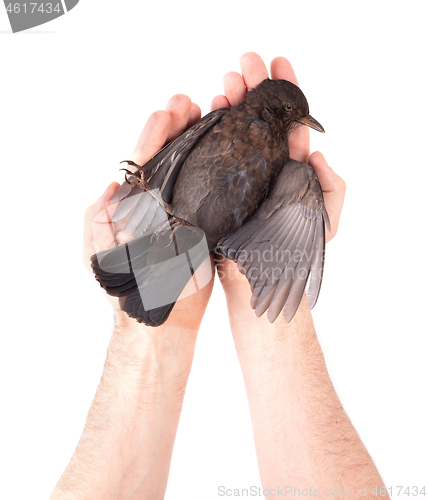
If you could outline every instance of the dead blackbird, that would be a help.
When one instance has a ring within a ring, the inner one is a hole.
[[[120,297],[120,305],[132,318],[151,326],[159,326],[165,322],[181,292],[197,268],[210,253],[216,251],[235,261],[248,279],[253,291],[251,303],[258,317],[268,309],[268,319],[272,323],[283,309],[285,320],[290,321],[297,310],[311,272],[307,296],[310,309],[316,304],[322,280],[325,240],[325,224],[330,228],[321,188],[315,170],[307,164],[290,158],[288,140],[290,132],[299,125],[305,125],[324,133],[322,126],[310,116],[307,100],[300,89],[289,81],[266,79],[248,93],[244,102],[240,105],[211,112],[140,167],[132,162],[124,183],[109,202],[121,202],[112,219],[113,224],[126,220],[124,233],[133,233],[135,239],[127,244],[95,254],[92,258],[92,267],[98,281],[109,294]]]

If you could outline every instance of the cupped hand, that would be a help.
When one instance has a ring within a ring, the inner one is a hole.
[[[341,212],[343,204],[346,186],[342,178],[333,171],[320,152],[310,153],[309,128],[301,125],[292,132],[289,141],[291,158],[308,163],[316,170],[323,190],[325,204],[331,223],[331,232],[327,234],[327,241],[331,240],[337,232]],[[263,60],[258,54],[250,52],[241,56],[241,65],[242,75],[236,72],[228,72],[224,77],[224,95],[215,96],[211,104],[211,110],[240,104],[245,98],[247,92],[257,86],[263,80],[270,77]],[[298,85],[297,78],[289,61],[283,57],[278,57],[272,60],[270,67],[272,79],[284,79]]]
[[[141,166],[167,143],[176,138],[200,119],[201,115],[200,108],[185,95],[176,95],[168,101],[165,111],[157,111],[151,115],[141,133],[130,159]],[[96,252],[112,248],[123,242],[121,238],[121,232],[113,231],[110,217],[116,208],[108,201],[119,187],[119,184],[114,182],[109,185],[102,196],[86,210],[84,221],[84,240],[83,245],[84,263],[90,269],[90,257]],[[197,292],[177,302],[173,310],[165,324],[155,329],[142,325],[144,329],[152,330],[159,334],[168,329],[189,329],[197,330],[201,321],[211,293],[213,284],[213,262],[206,262],[198,269],[195,278],[198,282],[206,282],[207,273],[211,273],[211,279],[208,284]],[[138,324],[135,320],[130,318],[121,310],[117,299],[106,294],[116,313],[116,319],[127,325]],[[198,273],[204,273],[204,279],[198,279]],[[186,296],[186,289],[182,294]]]
[[[308,163],[314,168],[318,176],[323,192],[325,205],[328,213],[331,225],[331,232],[326,231],[326,238],[329,242],[337,232],[344,199],[346,186],[342,178],[329,166],[321,153],[317,152],[310,154],[309,135],[309,129],[305,126],[299,126],[292,132],[289,139],[290,153],[291,158]],[[244,100],[247,92],[255,87],[263,80],[270,77],[268,71],[261,57],[257,53],[250,52],[241,57],[241,65],[242,75],[236,72],[229,72],[224,77],[224,95],[217,96],[212,100],[211,109],[214,110],[223,107],[238,105]],[[245,277],[238,272],[236,264],[227,259],[221,259],[217,263],[218,273],[226,293],[233,291],[234,297],[230,293],[228,298],[230,314],[232,303],[234,312],[242,310],[243,314],[250,314],[251,319],[255,319],[254,313],[251,309],[249,303],[251,295],[251,290]],[[271,78],[288,80],[298,86],[298,82],[290,62],[285,57],[278,57],[272,60],[270,67]]]

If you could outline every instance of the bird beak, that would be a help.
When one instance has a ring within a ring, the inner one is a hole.
[[[321,124],[310,115],[306,115],[305,117],[295,117],[295,120],[300,123],[316,130],[320,132],[324,133],[325,131]]]

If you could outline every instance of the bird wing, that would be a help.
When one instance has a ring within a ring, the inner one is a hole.
[[[137,320],[151,326],[158,326],[166,320],[180,294],[194,273],[209,254],[204,233],[198,228],[181,227],[174,229],[167,227],[157,236],[153,237],[153,230],[167,222],[168,215],[159,201],[170,203],[175,182],[182,166],[192,149],[203,136],[218,122],[229,108],[224,108],[208,114],[178,138],[166,146],[141,167],[146,181],[152,189],[157,191],[156,197],[152,196],[151,192],[124,182],[111,198],[110,203],[120,202],[110,221],[121,226],[124,233],[132,234],[134,239],[117,247],[98,252],[91,257],[91,265],[96,278],[109,295],[119,297],[120,307]]]
[[[307,164],[290,159],[271,185],[268,194],[255,213],[240,229],[222,239],[217,248],[223,255],[237,263],[240,271],[247,277],[253,292],[251,304],[258,317],[268,310],[267,316],[269,321],[273,322],[282,310],[286,321],[291,321],[299,305],[310,275],[307,297],[309,308],[314,307],[318,297],[322,280],[324,261],[325,239],[325,224],[330,231],[330,224],[324,204],[322,190],[314,169]]]
[[[230,108],[223,108],[213,111],[205,116],[180,136],[162,149],[142,166],[144,177],[152,189],[159,189],[160,194],[166,203],[171,203],[172,195],[174,185],[180,170],[189,154],[197,143],[222,117]],[[130,194],[133,189],[131,185],[125,181],[111,198],[110,203],[115,203],[122,200]],[[141,192],[141,188],[133,188],[137,189]]]

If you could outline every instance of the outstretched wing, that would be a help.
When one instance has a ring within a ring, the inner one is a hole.
[[[197,143],[222,117],[231,108],[223,108],[214,111],[206,115],[193,126],[176,139],[167,145],[143,165],[144,178],[148,183],[152,189],[158,189],[162,199],[167,203],[171,203],[173,188],[181,168],[192,149]],[[133,189],[131,185],[125,181],[111,198],[110,203],[115,203],[122,200],[130,194]],[[134,192],[141,191],[139,188],[134,188]]]
[[[238,230],[220,241],[217,250],[238,264],[239,270],[247,277],[253,292],[251,304],[258,317],[268,310],[267,318],[272,323],[282,310],[285,321],[291,321],[299,305],[310,275],[309,287],[307,295],[309,308],[314,307],[319,294],[323,273],[325,242],[325,225],[330,229],[328,217],[324,204],[322,190],[314,169],[307,164],[293,160],[289,160],[271,186],[268,194],[251,219]]]

